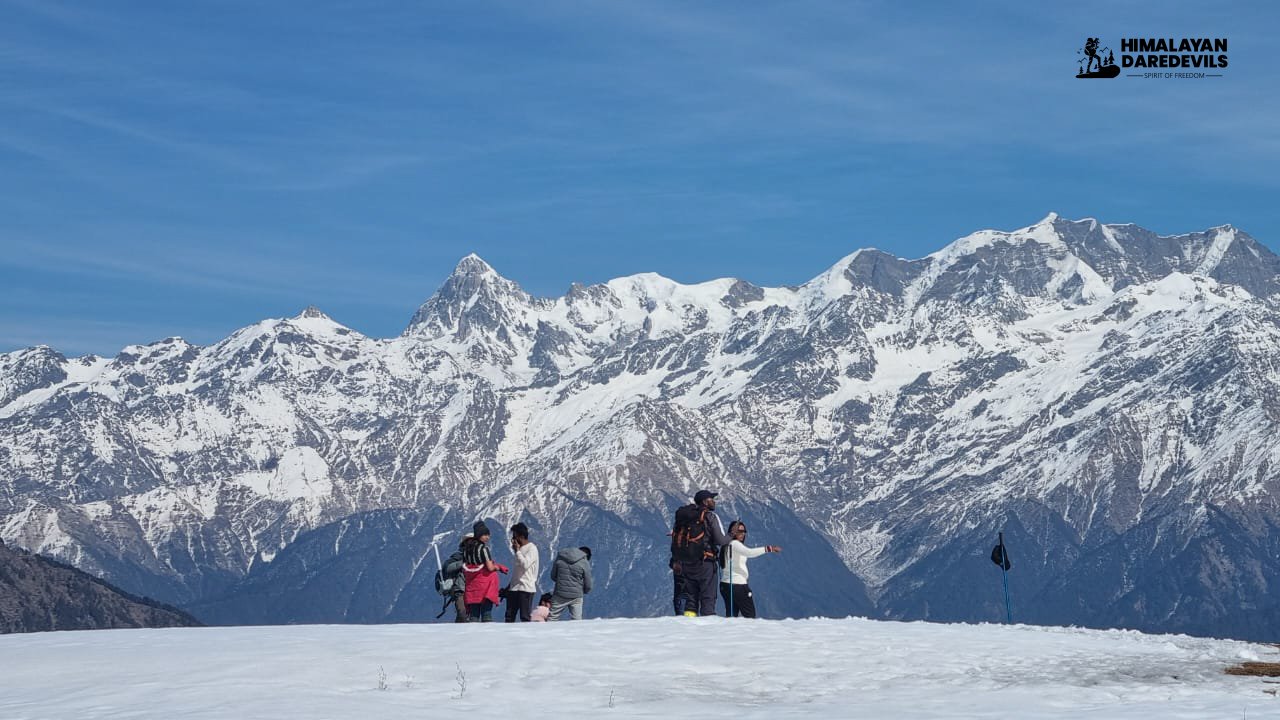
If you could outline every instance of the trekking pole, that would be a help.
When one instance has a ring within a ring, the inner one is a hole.
[[[437,574],[438,578],[443,578],[443,568],[436,541],[433,540],[431,547],[435,555],[437,562],[438,570]],[[452,594],[443,602],[441,612],[435,617],[438,619],[444,615],[448,608],[449,604],[455,600],[454,596]]]
[[[734,589],[733,580],[732,547],[730,543],[726,550],[726,562],[729,566],[728,611],[727,617],[734,618],[733,606],[733,602],[735,594]]]
[[[1006,616],[1008,624],[1012,624],[1011,603],[1009,593],[1007,577],[1007,570],[1002,570],[1003,587],[1006,607]]]

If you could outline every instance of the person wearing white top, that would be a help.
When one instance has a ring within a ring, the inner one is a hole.
[[[506,607],[505,621],[509,623],[515,622],[518,614],[521,621],[528,622],[532,620],[533,599],[537,591],[537,580],[539,573],[539,559],[536,546],[529,540],[529,528],[523,522],[514,524],[510,529],[512,548],[515,558],[514,567],[509,584],[505,592]]]
[[[726,617],[742,616],[748,618],[756,618],[756,611],[753,595],[748,583],[747,560],[769,553],[781,553],[781,547],[769,545],[763,547],[751,548],[745,544],[747,529],[744,523],[735,520],[730,525],[728,534],[731,539],[729,543],[722,548],[720,559],[721,570],[720,577],[720,590],[726,606]]]

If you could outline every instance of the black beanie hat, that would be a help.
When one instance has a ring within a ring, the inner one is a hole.
[[[473,533],[476,539],[479,539],[484,536],[491,535],[491,532],[482,519],[473,524]]]

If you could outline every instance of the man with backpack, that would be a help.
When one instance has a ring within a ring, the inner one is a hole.
[[[717,493],[703,489],[696,492],[693,503],[676,510],[671,543],[671,568],[676,577],[675,586],[675,610],[684,616],[715,615],[719,575],[718,560],[720,548],[728,542],[719,519],[714,510]]]

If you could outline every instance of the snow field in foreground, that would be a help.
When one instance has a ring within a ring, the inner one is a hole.
[[[68,632],[0,636],[0,717],[9,720],[108,718],[160,718],[393,720],[485,715],[494,718],[700,717],[765,718],[1151,718],[1172,719],[1280,717],[1280,700],[1264,691],[1278,687],[1261,679],[1224,675],[1224,668],[1246,660],[1280,661],[1278,648],[1245,642],[1064,628],[883,622],[852,618],[771,621],[661,618],[504,625],[289,626]]]

